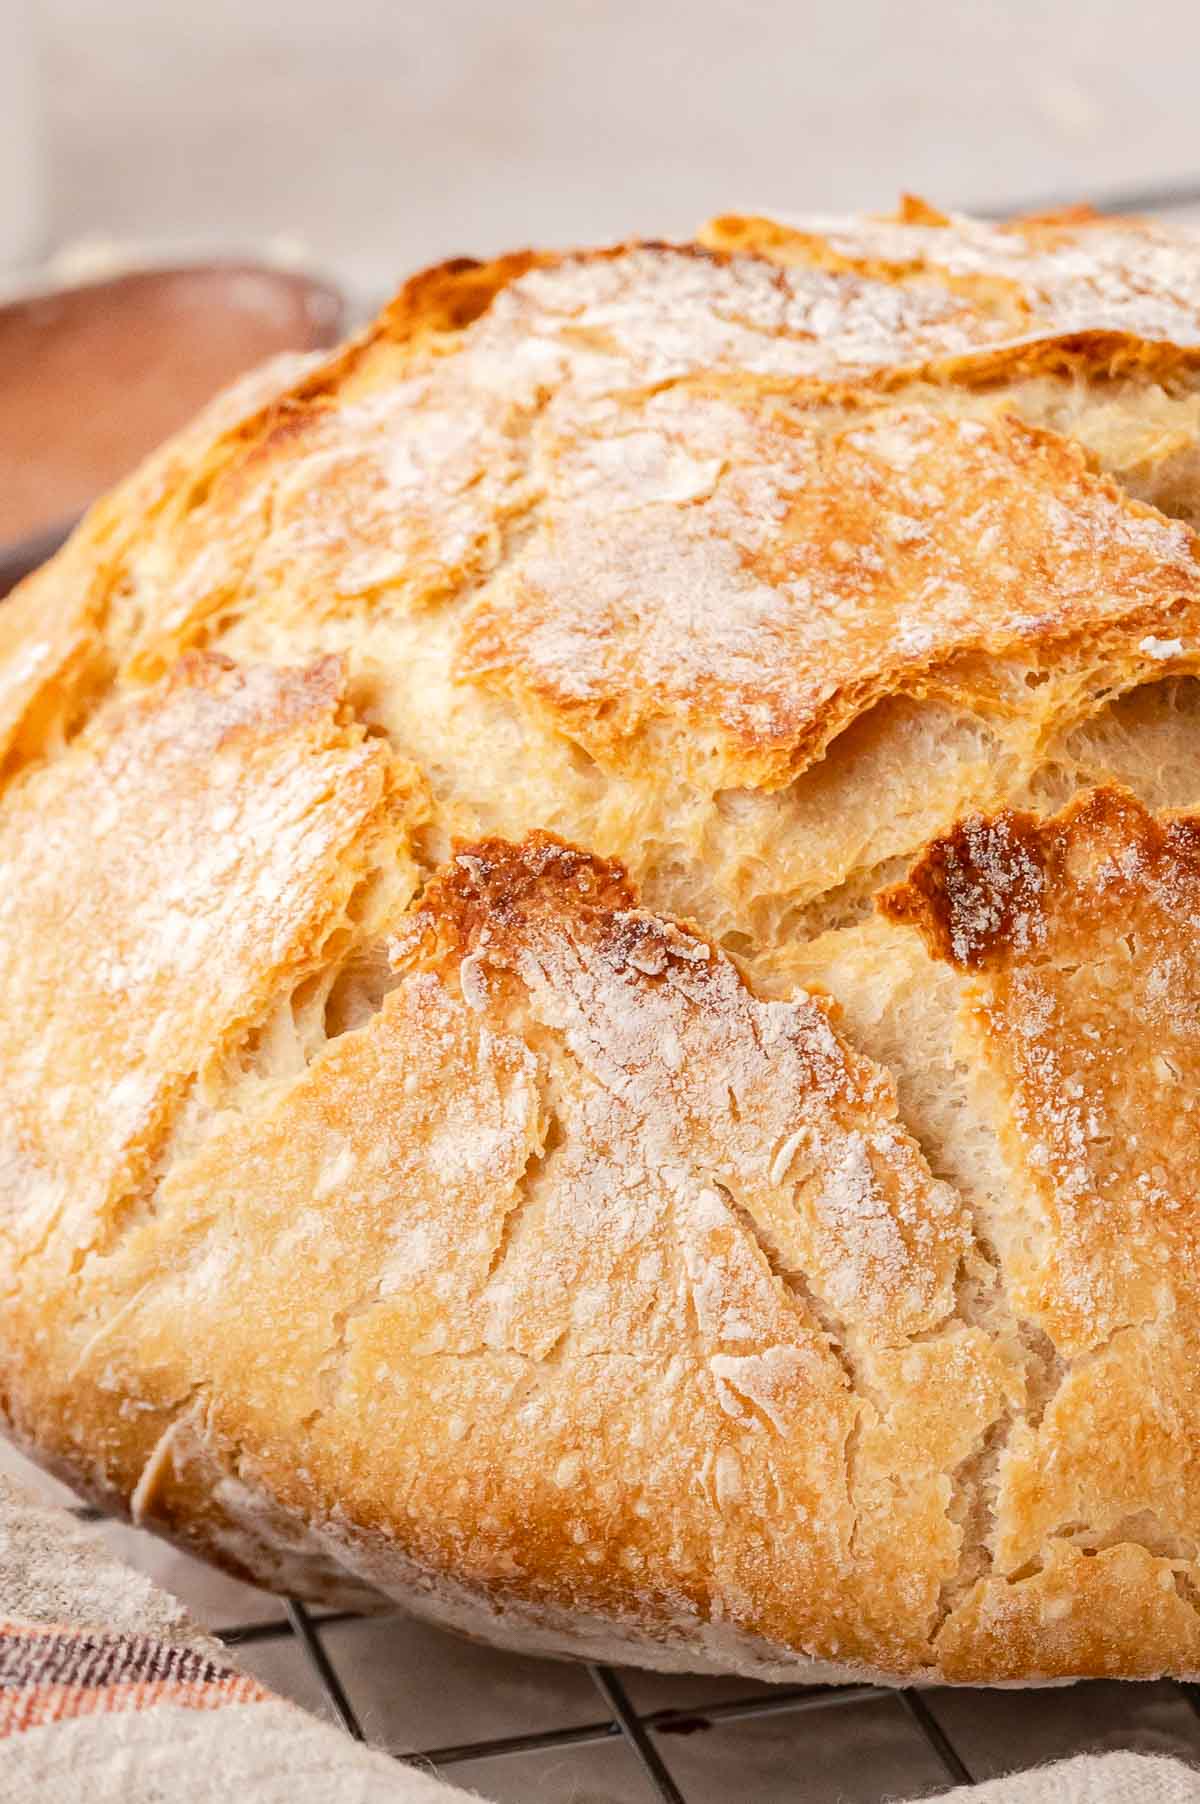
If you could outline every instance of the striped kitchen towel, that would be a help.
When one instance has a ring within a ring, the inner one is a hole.
[[[66,1513],[36,1501],[0,1475],[0,1804],[44,1804],[51,1799],[89,1804],[264,1804],[469,1804],[468,1794],[357,1745],[240,1672],[225,1651],[193,1624],[180,1604],[114,1558]]]
[[[256,1682],[198,1649],[178,1646],[143,1635],[119,1635],[61,1625],[45,1625],[0,1619],[0,1738],[76,1718],[146,1710],[163,1703],[199,1710],[261,1702],[270,1695]]]

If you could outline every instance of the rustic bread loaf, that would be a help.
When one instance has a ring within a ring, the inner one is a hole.
[[[0,611],[1,1403],[15,1438],[90,1495],[261,1581],[332,1601],[386,1597],[497,1643],[679,1668],[1003,1682],[1200,1672],[1200,1119],[1200,447],[1200,234],[1076,214],[989,228],[908,203],[892,221],[716,221],[699,244],[451,264],[414,279],[372,328],[329,360],[269,369],[223,401],[91,513],[65,551]]]

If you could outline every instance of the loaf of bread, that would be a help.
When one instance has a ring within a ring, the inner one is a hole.
[[[908,202],[888,220],[717,220],[696,243],[451,263],[413,279],[371,328],[330,358],[269,368],[226,397],[90,513],[66,549],[0,610],[0,1293],[0,1402],[11,1434],[84,1493],[260,1582],[331,1603],[391,1600],[480,1638],[530,1650],[758,1675],[1008,1682],[1200,1673],[1200,861],[1200,360],[1200,233],[1073,213],[988,227]]]

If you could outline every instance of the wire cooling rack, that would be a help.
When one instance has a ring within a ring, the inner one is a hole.
[[[549,1755],[591,1744],[622,1741],[636,1759],[646,1783],[641,1798],[630,1797],[627,1804],[690,1804],[689,1795],[658,1746],[659,1739],[755,1718],[780,1717],[794,1724],[796,1768],[803,1771],[807,1715],[836,1709],[850,1718],[845,1727],[847,1743],[855,1736],[854,1711],[885,1698],[904,1711],[915,1733],[951,1786],[972,1786],[994,1774],[975,1771],[920,1689],[899,1690],[871,1684],[780,1685],[693,1706],[639,1710],[621,1674],[611,1666],[586,1663],[599,1705],[595,1718],[575,1724],[391,1752],[396,1760],[452,1777],[456,1765],[507,1756]],[[301,1650],[330,1715],[348,1736],[365,1744],[369,1738],[326,1638],[327,1631],[352,1623],[381,1622],[352,1611],[312,1610],[298,1599],[285,1599],[281,1618],[243,1623],[217,1630],[220,1640],[233,1651],[263,1644],[288,1644]],[[1200,1724],[1200,1686],[1173,1680],[1167,1687]],[[105,1521],[101,1511],[77,1505],[70,1512],[85,1523]],[[1078,1704],[1087,1685],[1057,1694]],[[578,1796],[573,1784],[562,1791],[563,1804]],[[1200,1757],[1200,1726],[1191,1755]],[[397,1668],[396,1683],[402,1686],[405,1673]],[[1034,1751],[1029,1762],[1036,1765],[1043,1756]],[[538,1790],[538,1798],[551,1798],[554,1792]],[[796,1797],[820,1795],[807,1788]],[[1019,1760],[1005,1762],[1010,1769],[1022,1765]],[[1111,1733],[1104,1737],[1106,1747],[1113,1745]],[[1107,1721],[1102,1707],[1096,1721]]]
[[[666,1804],[687,1804],[687,1800],[654,1743],[653,1734],[757,1716],[791,1714],[890,1695],[880,1687],[866,1685],[782,1687],[767,1697],[757,1694],[705,1705],[700,1713],[675,1709],[639,1712],[616,1670],[604,1664],[586,1666],[606,1713],[581,1725],[428,1748],[396,1757],[441,1771],[463,1762],[510,1754],[549,1752],[567,1747],[623,1738],[640,1765],[656,1797]],[[321,1636],[324,1626],[357,1619],[351,1612],[316,1615],[296,1599],[287,1601],[285,1621],[247,1625],[223,1632],[221,1638],[230,1647],[293,1636],[302,1644],[331,1711],[344,1730],[358,1741],[367,1739]],[[952,1782],[974,1783],[967,1766],[918,1693],[899,1692],[898,1697]]]
[[[804,1713],[840,1706],[850,1709],[874,1699],[895,1698],[952,1785],[973,1785],[980,1781],[918,1690],[899,1690],[866,1684],[823,1686],[781,1686],[767,1696],[758,1693],[706,1704],[700,1710],[662,1709],[645,1713],[636,1709],[619,1674],[609,1666],[589,1663],[587,1669],[604,1709],[596,1720],[580,1725],[431,1747],[395,1756],[405,1762],[448,1772],[459,1763],[506,1755],[553,1752],[564,1748],[622,1738],[639,1763],[653,1796],[665,1804],[689,1804],[686,1796],[655,1744],[655,1733],[685,1732],[719,1722],[771,1715],[795,1718],[798,1749],[802,1745]],[[334,1718],[353,1739],[366,1741],[365,1733],[322,1637],[325,1627],[358,1619],[352,1612],[314,1613],[298,1600],[288,1600],[284,1621],[252,1624],[223,1631],[220,1638],[231,1647],[293,1637],[301,1644]],[[1173,1687],[1200,1718],[1200,1686],[1177,1682]]]
[[[642,1713],[635,1708],[617,1671],[605,1665],[588,1664],[587,1669],[607,1713],[593,1722],[577,1726],[425,1749],[401,1758],[440,1770],[465,1761],[507,1754],[540,1752],[622,1737],[636,1757],[657,1798],[668,1804],[687,1804],[687,1800],[654,1743],[652,1733],[766,1715],[800,1715],[805,1711],[890,1695],[881,1686],[781,1687],[770,1697],[756,1694],[705,1705],[701,1713],[671,1709]],[[292,1634],[300,1638],[336,1718],[350,1735],[362,1741],[364,1733],[321,1639],[322,1622],[297,1601],[290,1600],[285,1623],[252,1625],[222,1637],[231,1645]],[[917,1692],[896,1694],[950,1780],[957,1784],[975,1783],[966,1763]]]
[[[972,1786],[991,1774],[974,1772],[920,1690],[894,1690],[869,1684],[822,1686],[780,1686],[765,1696],[761,1691],[689,1708],[637,1709],[619,1672],[604,1664],[586,1665],[600,1705],[595,1719],[574,1725],[430,1746],[393,1755],[399,1761],[452,1776],[455,1767],[464,1763],[505,1756],[554,1753],[589,1744],[623,1741],[638,1762],[646,1784],[644,1796],[668,1804],[689,1804],[688,1795],[657,1746],[658,1737],[689,1733],[723,1723],[770,1716],[788,1719],[794,1726],[797,1761],[802,1761],[805,1744],[805,1715],[836,1708],[849,1714],[872,1700],[891,1699],[907,1713],[909,1722],[951,1785]],[[328,1629],[364,1619],[351,1612],[316,1612],[296,1599],[288,1599],[283,1619],[238,1625],[221,1631],[220,1639],[233,1650],[270,1642],[291,1642],[301,1648],[332,1717],[349,1737],[364,1743],[368,1738],[324,1637]],[[1171,1687],[1200,1719],[1200,1686],[1175,1681]],[[845,1726],[847,1739],[855,1734],[853,1719]]]

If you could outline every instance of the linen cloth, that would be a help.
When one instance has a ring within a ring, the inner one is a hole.
[[[182,1605],[113,1557],[66,1512],[40,1503],[0,1475],[0,1804],[43,1804],[49,1800],[86,1800],[88,1804],[316,1804],[467,1804],[468,1794],[354,1742],[239,1672],[230,1655],[191,1621]]]

